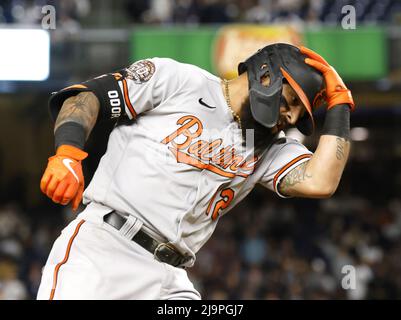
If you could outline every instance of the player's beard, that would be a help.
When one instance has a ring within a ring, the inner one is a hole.
[[[257,153],[265,150],[269,146],[272,141],[275,134],[272,133],[272,129],[267,128],[255,121],[252,115],[250,106],[250,102],[249,98],[244,101],[241,107],[240,115],[242,127],[242,133],[243,141],[244,145],[247,144],[247,129],[249,138],[249,130],[252,130],[253,134],[255,150]]]

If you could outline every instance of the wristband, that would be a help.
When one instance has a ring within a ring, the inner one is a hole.
[[[85,145],[86,139],[86,134],[85,130],[83,126],[75,122],[66,122],[57,129],[55,133],[55,149],[57,150],[60,146],[65,145],[70,145],[78,148],[83,150]]]
[[[68,157],[77,161],[81,161],[87,158],[89,154],[82,150],[70,145],[63,145],[59,147],[56,152],[56,156]]]
[[[322,135],[332,135],[340,137],[350,141],[350,107],[346,104],[342,104],[331,108],[331,109],[327,110],[324,125],[322,131]]]

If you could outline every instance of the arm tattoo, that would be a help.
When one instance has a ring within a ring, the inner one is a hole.
[[[345,148],[346,140],[339,138],[337,138],[336,141],[337,141],[337,145],[336,156],[339,161],[343,160],[345,157]]]
[[[64,103],[57,118],[55,126],[55,131],[63,124],[67,122],[75,122],[83,126],[86,132],[86,137],[87,139],[96,122],[100,107],[100,104],[96,96],[91,92],[81,92],[76,96],[68,98]]]
[[[280,192],[286,195],[286,191],[294,186],[307,180],[308,179],[312,178],[312,175],[306,173],[306,169],[308,162],[304,162],[288,173],[281,181],[279,187]]]

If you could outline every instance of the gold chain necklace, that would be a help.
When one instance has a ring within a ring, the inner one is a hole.
[[[228,106],[232,114],[234,119],[238,122],[240,128],[242,129],[242,125],[240,116],[234,111],[231,105],[230,97],[229,92],[229,82],[225,79],[223,79],[225,88],[225,98]]]

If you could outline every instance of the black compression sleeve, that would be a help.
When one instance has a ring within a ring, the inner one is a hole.
[[[56,130],[55,135],[55,147],[56,151],[62,145],[71,145],[76,147],[82,150],[84,150],[85,143],[86,139],[86,134],[85,130],[83,126],[75,122],[67,122],[62,125]]]
[[[350,110],[348,105],[339,105],[334,107],[327,111],[323,128],[322,135],[332,135],[340,137],[350,141]]]

